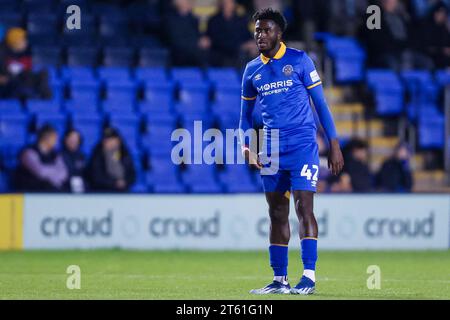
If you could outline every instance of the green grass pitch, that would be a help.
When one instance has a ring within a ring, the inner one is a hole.
[[[254,296],[247,293],[250,289],[260,287],[271,281],[272,275],[268,262],[268,252],[260,252],[138,251],[109,250],[94,250],[90,251],[42,251],[0,252],[0,299],[438,299],[450,299],[450,251],[403,252],[361,251],[350,252],[328,251],[319,252],[316,294],[312,296],[271,295],[267,296]],[[69,265],[78,265],[81,269],[81,290],[69,290],[66,286],[67,277],[66,270]],[[381,269],[381,290],[368,290],[366,283],[369,276],[366,272],[369,265],[378,265]],[[291,284],[295,285],[302,271],[299,255],[296,251],[291,251],[289,271]]]

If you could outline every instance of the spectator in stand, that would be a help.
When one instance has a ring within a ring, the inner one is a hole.
[[[19,164],[17,169],[15,182],[17,190],[23,192],[63,192],[67,191],[68,171],[61,155],[56,148],[58,139],[58,135],[55,129],[49,125],[45,125],[38,131],[37,138],[37,142],[34,144],[25,148],[19,155]]]
[[[330,13],[329,26],[329,30],[334,34],[350,36],[354,36],[357,29],[366,18],[365,13],[369,4],[368,5],[368,0],[346,0],[344,1],[330,1],[328,2]]]
[[[400,70],[404,68],[406,63],[406,49],[409,45],[408,41],[409,37],[409,18],[405,11],[398,0],[381,0],[382,15],[381,20],[382,29],[368,30],[363,24],[362,29],[362,40],[365,44],[367,48],[369,67],[389,68],[393,70]]]
[[[88,165],[87,176],[91,190],[99,192],[126,192],[135,181],[135,170],[132,159],[128,150],[124,144],[122,139],[118,132],[112,128],[105,128],[102,139],[98,145],[94,149],[93,154]]]
[[[192,13],[192,0],[174,0],[173,3],[174,10],[170,12],[165,20],[166,24],[165,26],[168,44],[171,50],[173,64],[180,66],[184,65],[189,66],[203,66],[208,64],[209,58],[209,51],[211,44],[209,37],[201,34],[199,30],[199,21]]]
[[[405,143],[399,143],[396,147],[392,156],[384,162],[377,176],[377,185],[380,191],[389,192],[411,192],[413,184],[413,179],[410,166],[410,162],[411,154],[409,146]]]
[[[372,176],[368,164],[368,146],[366,142],[359,139],[354,139],[348,143],[345,149],[345,158],[344,171],[349,174],[351,180],[352,190],[355,192],[371,192],[373,183],[372,180]]]
[[[20,28],[12,28],[7,31],[4,43],[0,46],[0,98],[9,98],[11,97],[24,99],[29,98],[51,98],[51,92],[48,85],[48,77],[47,72],[43,71],[36,72],[32,70],[32,61],[31,54],[26,35],[26,31]]]
[[[258,55],[257,47],[249,30],[249,20],[242,14],[238,13],[235,0],[219,0],[219,12],[211,17],[208,22],[207,34],[211,41],[211,64],[218,66],[240,66],[250,59]]]
[[[86,162],[86,158],[84,154],[81,150],[82,140],[81,135],[76,129],[72,129],[67,131],[64,137],[63,141],[63,145],[62,156],[66,166],[68,170],[70,192],[80,193],[86,191],[84,178],[85,172]]]
[[[433,6],[430,13],[421,25],[420,32],[421,30],[421,36],[419,36],[422,52],[432,58],[435,67],[440,69],[450,67],[450,32],[449,13],[449,9],[444,2],[439,2]]]
[[[331,174],[327,180],[329,186],[327,189],[328,192],[335,193],[351,193],[353,190],[352,185],[351,178],[349,174],[345,172],[341,172],[338,176],[332,176]]]

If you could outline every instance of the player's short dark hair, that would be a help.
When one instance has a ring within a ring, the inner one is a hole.
[[[286,19],[281,12],[280,12],[269,7],[269,8],[262,9],[254,13],[253,17],[252,18],[255,23],[258,20],[271,20],[275,22],[278,25],[282,32],[286,32],[285,31],[287,27],[287,23]]]

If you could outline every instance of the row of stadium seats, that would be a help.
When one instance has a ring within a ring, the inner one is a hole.
[[[356,39],[343,37],[337,37],[327,33],[319,33],[316,37],[316,39],[324,42],[327,55],[332,59],[334,71],[334,80],[339,84],[345,84],[358,82],[364,80],[365,70],[365,63],[367,56],[365,52]]]
[[[406,115],[409,121],[417,126],[419,147],[424,148],[443,148],[445,141],[445,121],[443,112],[439,106],[441,94],[445,86],[450,84],[450,73],[445,71],[437,71],[434,75],[428,71],[405,71],[398,74],[390,70],[368,70],[366,77],[367,85],[374,97],[375,107],[376,113],[380,116],[395,116]]]
[[[79,42],[73,45],[73,39],[69,39],[67,50],[62,49],[62,46],[53,45],[35,46],[32,49],[32,57],[35,65],[44,66],[58,66],[62,65],[77,66],[95,66],[99,65],[108,66],[113,66],[130,67],[134,66],[147,67],[159,66],[163,67],[168,65],[169,57],[169,51],[158,45],[158,40],[150,37],[138,37],[130,39],[131,46],[106,46],[102,47],[103,40],[92,40],[96,43],[92,45],[85,44],[86,38],[82,38]]]
[[[76,5],[80,7],[81,11],[89,22],[92,18],[117,17],[121,17],[134,23],[142,21],[145,16],[147,21],[153,22],[160,19],[158,16],[159,12],[158,1],[138,1],[129,4],[125,7],[121,7],[116,3],[109,3],[106,1],[76,0],[0,0],[0,13],[4,19],[5,23],[8,27],[13,26],[23,26],[29,21],[35,21],[38,15],[44,16],[53,14],[61,20],[66,17],[67,6]]]
[[[196,68],[174,68],[170,70],[159,68],[139,68],[132,70],[125,68],[113,68],[65,67],[49,69],[53,89],[61,93],[51,100],[29,99],[23,103],[17,99],[0,100],[0,164],[11,172],[17,164],[17,153],[25,144],[33,141],[35,129],[46,123],[52,124],[61,135],[67,128],[74,128],[80,131],[84,139],[83,151],[89,156],[95,144],[99,141],[102,128],[107,125],[115,126],[121,133],[134,159],[138,180],[132,192],[255,192],[261,189],[259,178],[244,165],[227,167],[225,171],[215,167],[203,165],[187,166],[185,170],[173,164],[170,158],[172,148],[176,142],[171,142],[171,134],[179,125],[193,132],[192,128],[194,120],[203,120],[203,130],[211,127],[230,128],[237,128],[240,110],[239,75],[235,69],[208,69],[203,71]],[[0,178],[0,185],[7,186],[5,175]],[[136,93],[143,89],[142,100]]]

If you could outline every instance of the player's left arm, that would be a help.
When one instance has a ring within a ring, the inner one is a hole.
[[[328,158],[328,166],[331,170],[332,174],[337,175],[342,170],[344,163],[342,154],[337,136],[336,130],[332,115],[328,106],[325,96],[321,80],[312,60],[304,53],[303,62],[303,81],[315,106],[319,120],[324,130],[330,144],[330,150]]]

